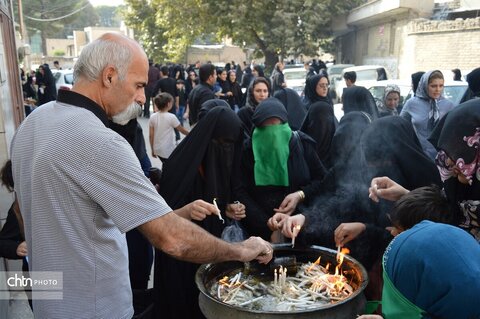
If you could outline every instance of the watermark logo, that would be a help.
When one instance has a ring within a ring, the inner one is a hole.
[[[53,300],[58,300],[63,299],[63,272],[36,272],[8,271],[6,272],[0,272],[0,299],[10,299],[11,297],[9,292],[14,291],[25,291],[28,297],[38,300],[46,299]]]

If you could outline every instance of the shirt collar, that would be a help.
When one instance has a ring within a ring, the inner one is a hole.
[[[59,102],[68,104],[84,108],[90,111],[102,121],[104,125],[108,127],[108,119],[107,115],[103,109],[96,103],[92,100],[83,95],[73,91],[69,90],[59,90],[58,95],[57,101]]]

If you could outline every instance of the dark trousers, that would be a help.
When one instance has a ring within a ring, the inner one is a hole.
[[[128,247],[129,261],[129,268],[131,287],[133,289],[147,289],[150,274],[153,261],[153,248],[146,238],[137,230],[134,229],[126,233],[126,238]]]
[[[150,95],[152,94],[151,90],[146,87],[144,88],[145,92],[145,95],[146,99],[145,103],[143,107],[143,116],[149,118],[150,116],[150,104],[152,96]]]

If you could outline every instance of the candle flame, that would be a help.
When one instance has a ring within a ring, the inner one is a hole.
[[[308,269],[307,267],[307,272],[310,272],[315,266],[320,265],[321,255]]]
[[[337,263],[338,263],[335,269],[335,275],[339,275],[340,274],[340,270],[341,266],[343,263],[345,255],[350,253],[350,251],[349,249],[344,247],[344,248],[341,249],[340,253],[337,254]]]

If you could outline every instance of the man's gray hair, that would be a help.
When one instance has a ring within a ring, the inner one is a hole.
[[[120,81],[122,81],[126,78],[127,72],[133,56],[132,48],[124,43],[110,39],[101,37],[83,48],[79,57],[74,67],[74,83],[81,78],[83,78],[91,82],[96,80],[101,74],[104,68],[109,64],[114,66],[118,73]]]

